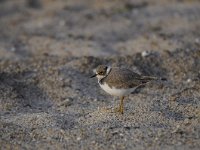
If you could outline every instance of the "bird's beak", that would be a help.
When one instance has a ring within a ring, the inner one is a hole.
[[[96,74],[95,74],[90,77],[91,78],[96,77],[98,75]]]

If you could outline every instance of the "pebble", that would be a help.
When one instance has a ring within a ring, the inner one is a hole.
[[[81,139],[81,137],[77,137],[77,141],[80,141]]]
[[[187,79],[187,83],[190,83],[192,81],[189,77],[189,79]]]
[[[146,57],[150,55],[152,53],[148,51],[144,51],[141,53],[142,57]]]

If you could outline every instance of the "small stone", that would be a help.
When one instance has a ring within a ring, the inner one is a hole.
[[[146,57],[150,55],[150,52],[148,51],[144,51],[141,53],[142,57]]]
[[[189,77],[189,79],[187,79],[187,83],[190,83],[192,81]]]
[[[77,137],[77,141],[80,141],[81,139],[81,137]]]
[[[187,117],[184,121],[185,125],[189,125],[190,123],[190,121]]]

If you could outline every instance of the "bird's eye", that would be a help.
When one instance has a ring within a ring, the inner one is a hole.
[[[98,73],[101,75],[103,75],[103,72]]]

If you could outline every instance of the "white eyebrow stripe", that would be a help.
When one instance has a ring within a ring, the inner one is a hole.
[[[107,76],[111,70],[111,67],[109,65],[106,71]]]

